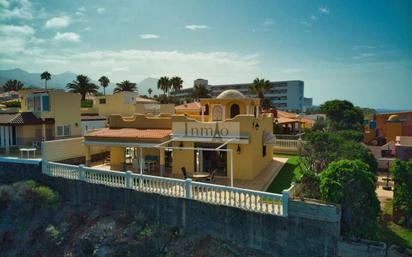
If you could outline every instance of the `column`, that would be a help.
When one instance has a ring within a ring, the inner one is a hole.
[[[126,149],[125,147],[121,147],[120,150],[120,171],[126,171]]]
[[[4,126],[5,132],[5,146],[6,154],[9,154],[10,153],[10,149],[9,145],[10,141],[10,133],[9,133],[10,131],[8,126],[6,126],[5,128]]]
[[[45,141],[46,139],[46,124],[42,124],[42,136],[41,141]]]
[[[159,156],[159,160],[160,176],[163,176],[165,169],[165,149],[163,148],[159,148],[159,152],[160,152]]]
[[[249,114],[249,104],[247,104],[246,107],[246,114]]]
[[[86,167],[90,167],[91,165],[91,149],[90,151],[91,146],[89,145],[85,145],[85,165]]]
[[[200,150],[199,153],[199,168],[198,168],[200,172],[203,172],[204,171],[203,166],[203,150]]]
[[[5,145],[5,131],[4,127],[5,128],[4,126],[0,126],[1,140],[1,147],[4,147]]]

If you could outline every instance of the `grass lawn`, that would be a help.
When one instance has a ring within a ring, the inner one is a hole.
[[[379,239],[389,244],[394,244],[403,247],[412,249],[412,229],[407,229],[403,227],[398,225],[391,221],[392,213],[392,208],[394,202],[390,201],[385,205],[380,222],[380,229],[378,235]]]
[[[298,165],[299,159],[299,157],[295,155],[284,155],[276,154],[275,157],[282,157],[289,158],[288,160],[279,172],[277,176],[273,181],[267,190],[269,192],[276,193],[280,193],[285,189],[289,188],[292,182],[294,177],[300,177],[301,175],[300,169]]]

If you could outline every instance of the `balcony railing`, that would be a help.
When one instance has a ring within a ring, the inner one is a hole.
[[[288,207],[289,192],[293,189],[284,190],[281,194],[277,194],[232,187],[199,182],[195,182],[190,179],[183,180],[178,179],[137,174],[130,172],[121,172],[84,167],[83,165],[77,166],[43,161],[42,173],[50,176],[82,181],[95,184],[100,184],[112,187],[121,188],[125,188],[138,191],[158,194],[173,197],[185,198],[206,203],[232,207],[255,212],[281,216],[288,216]]]

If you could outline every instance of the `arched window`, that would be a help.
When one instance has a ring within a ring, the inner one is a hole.
[[[234,118],[235,116],[239,115],[240,111],[240,108],[238,104],[232,104],[230,110],[230,118]]]
[[[207,104],[205,104],[204,115],[209,115],[209,105]]]

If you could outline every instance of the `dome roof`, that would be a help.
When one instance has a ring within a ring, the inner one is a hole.
[[[399,121],[400,119],[401,118],[397,115],[390,115],[388,119],[390,121]]]
[[[219,99],[231,99],[246,98],[242,93],[237,90],[233,89],[229,89],[231,90],[226,90],[219,94],[216,98]]]

